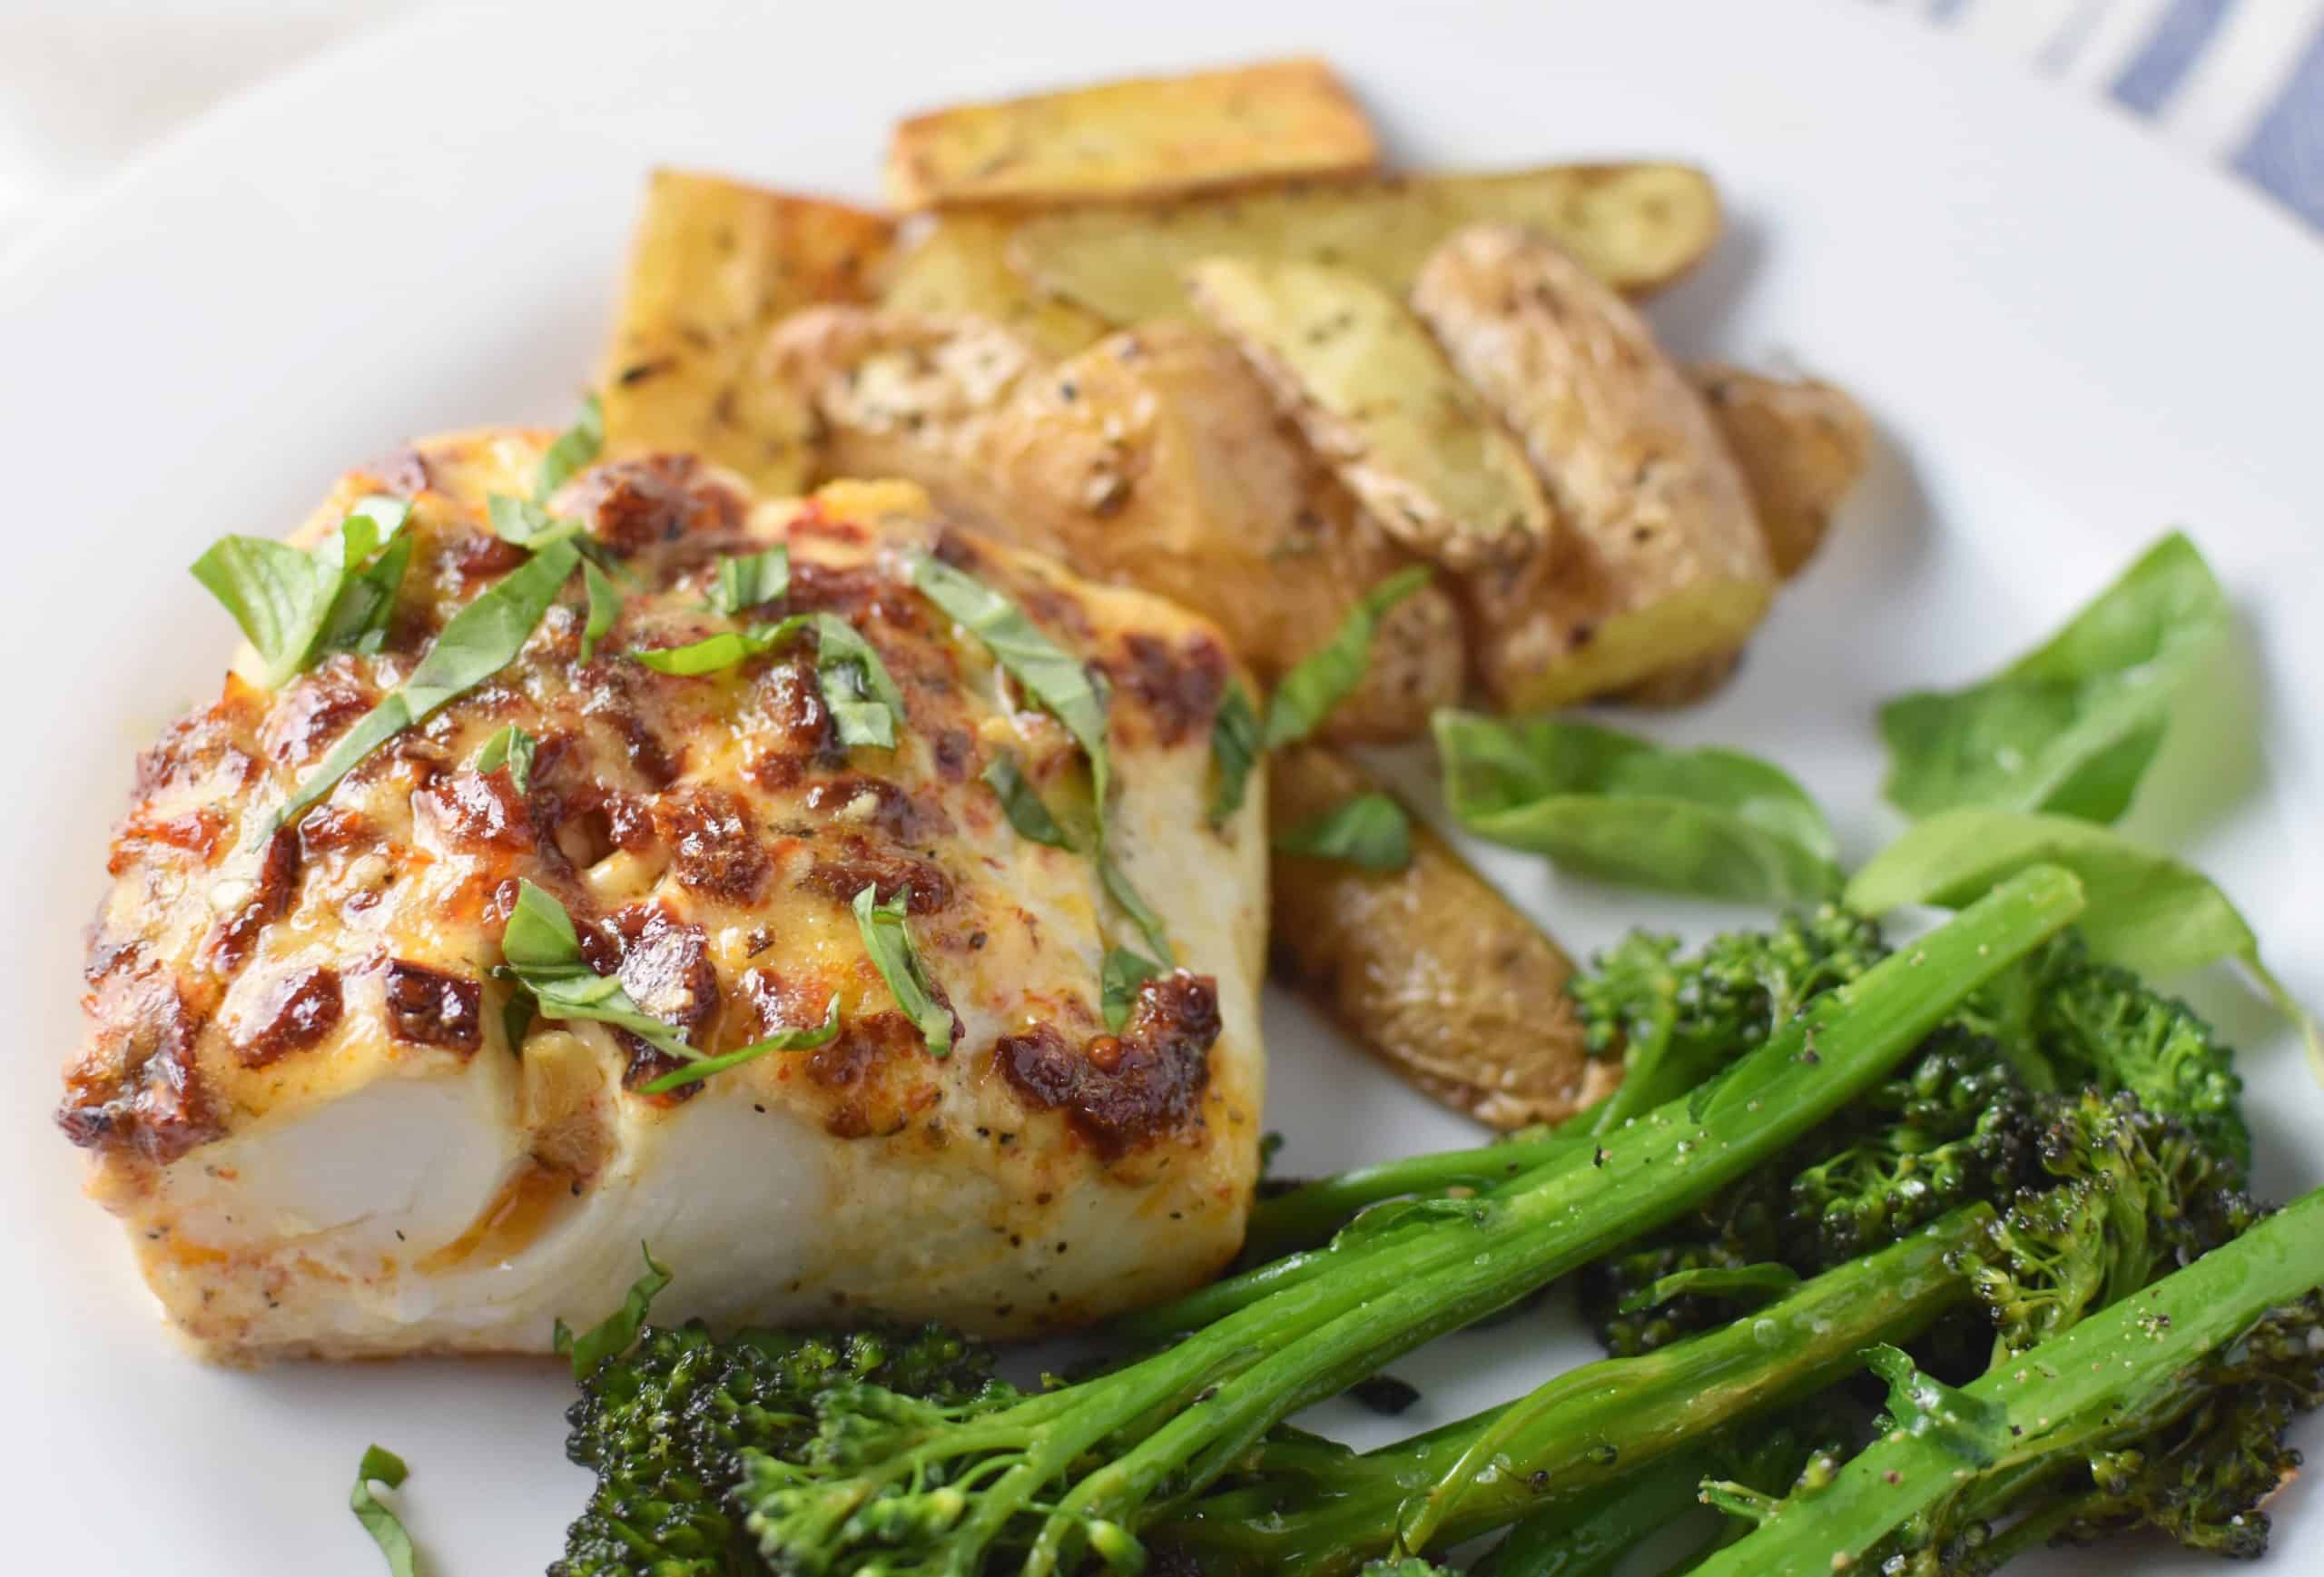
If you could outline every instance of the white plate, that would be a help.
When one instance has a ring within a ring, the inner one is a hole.
[[[560,419],[593,365],[645,169],[662,161],[869,196],[891,118],[959,95],[1279,52],[1324,50],[1351,73],[1411,163],[1651,153],[1706,162],[1728,192],[1735,226],[1710,265],[1653,308],[1679,347],[1796,357],[1865,396],[1891,447],[1837,544],[1780,609],[1737,686],[1666,732],[1774,754],[1827,799],[1856,858],[1886,836],[1870,708],[1896,689],[1975,675],[2028,642],[2170,522],[2194,529],[2245,616],[2246,650],[2179,731],[2131,825],[2204,863],[2240,901],[2296,991],[2324,1001],[2317,788],[2324,780],[2324,467],[2318,464],[2324,256],[2285,219],[2117,122],[1897,18],[1837,1],[1405,6],[1176,0],[1161,8],[1075,5],[710,7],[660,0],[646,26],[570,3],[533,15],[440,14],[338,54],[207,121],[20,254],[0,281],[0,435],[12,569],[0,578],[11,671],[0,829],[12,890],[0,927],[22,1040],[6,1070],[0,1222],[14,1268],[0,1309],[0,1445],[12,1569],[282,1576],[379,1569],[344,1503],[355,1460],[377,1438],[412,1461],[407,1514],[442,1577],[540,1571],[586,1484],[560,1455],[566,1384],[546,1365],[464,1363],[231,1374],[197,1366],[165,1340],[110,1220],[75,1197],[80,1165],[50,1125],[57,1067],[76,1040],[80,935],[135,747],[219,676],[230,630],[180,567],[222,531],[274,532],[301,515],[341,468],[415,434],[482,422]],[[1277,1002],[1273,1124],[1303,1171],[1465,1139],[1471,1134]],[[2289,1036],[2233,981],[2211,980],[2199,998],[2245,1046],[2265,1187],[2280,1194],[2324,1178],[2311,1138],[2324,1112]],[[1429,1395],[1403,1424],[1429,1424],[1509,1394],[1587,1350],[1564,1326],[1523,1321],[1399,1364]],[[1737,914],[1560,882],[1531,860],[1496,854],[1491,872],[1571,944],[1592,947],[1640,919],[1699,931]],[[2316,1569],[2324,1507],[2286,1495],[2277,1566]],[[2150,1548],[2141,1571],[2210,1570]]]

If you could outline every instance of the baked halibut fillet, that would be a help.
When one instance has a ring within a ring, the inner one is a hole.
[[[1255,1184],[1264,1074],[1256,1003],[1265,928],[1265,784],[1216,832],[1207,824],[1212,714],[1238,669],[1214,627],[1156,596],[1078,580],[1046,560],[942,526],[907,484],[838,484],[805,500],[753,501],[735,478],[678,456],[644,456],[584,469],[548,500],[625,593],[617,620],[581,661],[587,597],[576,573],[508,665],[372,753],[310,810],[269,831],[294,790],[467,605],[527,559],[487,524],[489,496],[529,497],[546,435],[490,431],[435,440],[348,478],[294,542],[320,543],[366,494],[409,498],[412,551],[380,651],[335,654],[271,691],[247,646],[216,701],[178,720],[142,758],[86,955],[89,1040],[67,1070],[59,1123],[94,1158],[91,1193],[124,1221],[144,1275],[177,1326],[216,1357],[548,1351],[554,1318],[580,1328],[620,1305],[646,1245],[675,1274],[656,1316],[775,1322],[872,1311],[1014,1336],[1078,1324],[1195,1286],[1235,1255]],[[911,563],[924,551],[1006,597],[1108,695],[1106,848],[1165,931],[1177,965],[1117,992],[1108,1030],[1100,967],[1110,948],[1158,951],[1106,890],[1092,856],[1021,835],[986,772],[1004,754],[1062,822],[1090,822],[1088,757],[970,630],[915,587]],[[822,1023],[837,999],[836,1038],[648,1093],[683,1062],[625,1028],[512,1010],[501,942],[524,881],[564,905],[588,968],[705,1054]],[[677,677],[629,656],[793,615],[837,615],[877,652],[906,705],[891,749],[841,745],[815,654],[831,636],[810,630],[735,666]],[[867,950],[863,895],[892,909],[954,1035],[940,1057]],[[790,549],[788,593],[739,619],[713,609],[721,561],[781,543]],[[512,724],[537,741],[528,774],[478,754]]]

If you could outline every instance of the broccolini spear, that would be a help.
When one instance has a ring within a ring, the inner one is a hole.
[[[816,1440],[792,1454],[746,1454],[743,1498],[763,1558],[781,1577],[879,1572],[975,1577],[992,1556],[1033,1577],[1063,1571],[1086,1554],[1126,1571],[1146,1559],[1135,1527],[1172,1515],[1250,1452],[1275,1423],[1435,1336],[1492,1312],[1723,1188],[1865,1091],[1978,987],[2073,920],[2082,902],[2078,882],[2062,870],[2025,871],[1918,943],[1816,999],[1714,1083],[1667,1103],[1472,1200],[1427,1202],[1407,1222],[1359,1230],[1322,1272],[1250,1303],[1143,1361],[1068,1387],[1009,1402],[942,1405],[862,1384],[823,1390]]]
[[[1890,1389],[1890,1427],[1825,1486],[1763,1505],[1735,1496],[1728,1504],[1757,1511],[1758,1528],[1696,1568],[1697,1577],[1814,1577],[1856,1569],[1908,1574],[1983,1573],[2051,1539],[2148,1524],[2195,1546],[2248,1557],[2264,1548],[2268,1520],[2256,1509],[2297,1464],[2280,1439],[2290,1412],[2316,1405],[2324,1383],[2324,1189],[2307,1195],[2193,1262],[1955,1390],[1918,1372],[1901,1351],[1881,1348],[1873,1361]]]

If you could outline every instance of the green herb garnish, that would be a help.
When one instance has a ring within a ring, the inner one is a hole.
[[[787,547],[778,545],[754,554],[721,558],[717,567],[717,578],[708,596],[714,609],[731,617],[753,607],[784,597],[788,591],[789,564]]]
[[[811,616],[817,638],[817,679],[826,708],[831,711],[841,744],[894,749],[897,727],[906,714],[904,697],[874,647],[847,621],[827,612]]]
[[[995,792],[1013,829],[1020,836],[1034,843],[1068,850],[1073,846],[1070,839],[1023,774],[1014,755],[1006,750],[996,754],[979,776]]]
[[[1811,902],[1835,896],[1840,885],[1835,841],[1821,810],[1790,777],[1771,764],[1732,750],[1669,750],[1647,740],[1591,724],[1542,720],[1514,722],[1443,710],[1434,717],[1447,803],[1463,827],[1485,839],[1545,854],[1561,867],[1606,881],[1744,901]]]
[[[552,1345],[556,1355],[569,1356],[576,1381],[585,1381],[602,1363],[628,1350],[635,1343],[648,1316],[653,1300],[673,1281],[672,1272],[654,1257],[649,1246],[640,1243],[647,1271],[634,1282],[621,1307],[576,1337],[560,1318],[553,1325]]]
[[[684,1085],[704,1079],[773,1052],[813,1050],[832,1042],[840,1030],[840,998],[834,994],[828,1005],[824,1020],[817,1025],[790,1029],[728,1052],[705,1058],[664,1074],[640,1087],[642,1093],[652,1095],[666,1093]]]
[[[574,423],[562,432],[546,451],[538,470],[534,494],[536,501],[544,502],[573,475],[597,458],[604,446],[603,408],[594,392],[586,398]]]
[[[952,1045],[953,1027],[951,1010],[939,1000],[936,988],[919,956],[906,924],[910,893],[901,892],[888,903],[878,902],[875,883],[858,892],[852,905],[866,951],[901,1010],[919,1029],[929,1051],[939,1059],[949,1055]]]
[[[582,570],[587,602],[586,620],[581,637],[579,657],[584,665],[593,660],[597,643],[615,626],[625,601],[618,586],[592,557],[584,560]]]
[[[1110,853],[1101,853],[1098,858],[1098,873],[1103,889],[1131,919],[1149,946],[1167,963],[1175,963],[1175,954],[1161,918],[1135,889]]]
[[[1226,688],[1214,718],[1211,735],[1213,788],[1206,820],[1214,830],[1222,827],[1241,806],[1250,774],[1264,749],[1261,723],[1249,695],[1239,683]]]
[[[366,1449],[349,1500],[351,1511],[383,1554],[391,1577],[417,1577],[417,1553],[411,1539],[394,1512],[376,1500],[371,1488],[374,1482],[392,1490],[399,1488],[409,1475],[406,1464],[395,1454],[375,1444]]]
[[[787,643],[810,624],[811,616],[793,615],[775,624],[740,630],[726,630],[683,646],[634,650],[628,654],[634,660],[658,672],[679,676],[696,676],[733,667]]]
[[[1109,1031],[1118,1032],[1128,1023],[1141,985],[1163,972],[1162,966],[1132,950],[1118,947],[1108,950],[1103,959],[1100,976],[1101,1014]]]
[[[1368,666],[1378,626],[1390,610],[1431,581],[1432,572],[1426,566],[1413,566],[1374,586],[1347,615],[1325,645],[1297,664],[1274,690],[1261,741],[1265,748],[1272,749],[1309,737],[1323,724],[1338,704],[1360,684]]]
[[[223,537],[193,563],[191,573],[225,606],[261,659],[261,685],[276,687],[331,649],[377,650],[411,552],[409,540],[402,532],[411,507],[404,500],[376,495],[360,499],[325,541],[310,553],[271,539],[238,536]]]
[[[1393,797],[1374,790],[1354,795],[1335,807],[1277,835],[1274,846],[1278,853],[1305,857],[1341,861],[1374,872],[1401,871],[1411,862],[1412,833],[1409,815]]]
[[[493,734],[479,750],[472,764],[472,769],[480,774],[489,774],[506,767],[508,771],[512,785],[520,795],[527,791],[537,746],[536,738],[519,725],[509,724]]]
[[[495,493],[487,498],[487,513],[495,535],[501,539],[536,552],[556,542],[581,537],[584,527],[579,520],[556,517],[538,502]]]
[[[586,960],[571,917],[556,899],[527,880],[519,878],[518,896],[503,937],[502,949],[507,975],[533,997],[542,1016],[557,1020],[599,1021],[628,1030],[664,1053],[687,1062],[700,1061],[701,1056],[675,1029],[635,1005],[616,976],[596,974]]]

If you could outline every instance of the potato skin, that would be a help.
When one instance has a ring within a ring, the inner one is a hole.
[[[1782,379],[1714,361],[1687,370],[1744,474],[1775,572],[1785,581],[1796,577],[1820,548],[1837,509],[1862,478],[1870,461],[1874,439],[1871,420],[1859,404],[1841,388],[1812,378]]]
[[[1431,1096],[1502,1129],[1559,1120],[1610,1091],[1620,1079],[1620,1063],[1589,1058],[1575,1006],[1563,989],[1574,964],[1553,941],[1478,874],[1448,843],[1415,822],[1413,862],[1401,872],[1377,873],[1340,862],[1276,853],[1272,862],[1272,947],[1276,971],[1358,1041]],[[1308,819],[1377,784],[1345,758],[1321,747],[1296,746],[1277,752],[1271,761],[1270,824],[1280,828]]]
[[[1475,673],[1496,704],[1510,711],[1547,709],[1623,688],[1657,673],[1739,645],[1766,612],[1776,579],[1743,477],[1699,397],[1630,305],[1550,241],[1508,226],[1462,231],[1433,254],[1413,289],[1413,308],[1438,335],[1455,368],[1484,394],[1523,444],[1560,514],[1556,550],[1514,570],[1481,570],[1462,581]]]
[[[1265,389],[1228,343],[1205,331],[1170,323],[1114,335],[1079,356],[1044,369],[1029,353],[1021,368],[970,389],[938,377],[959,344],[993,345],[994,328],[972,320],[921,320],[832,307],[800,314],[779,329],[769,347],[774,374],[812,399],[824,426],[824,463],[832,474],[904,477],[926,486],[950,513],[1018,545],[1055,555],[1084,576],[1137,586],[1210,615],[1262,682],[1270,685],[1327,640],[1364,592],[1414,560],[1384,534],[1323,464],[1283,428]],[[1430,712],[1460,698],[1464,664],[1458,611],[1448,592],[1432,586],[1405,599],[1383,620],[1364,681],[1332,715],[1325,735],[1342,741],[1393,740],[1423,732]],[[862,368],[883,355],[912,362],[917,373],[865,377]],[[920,390],[909,410],[890,397],[903,388]],[[885,409],[867,406],[867,386],[890,399]],[[968,364],[1001,366],[997,350]]]

